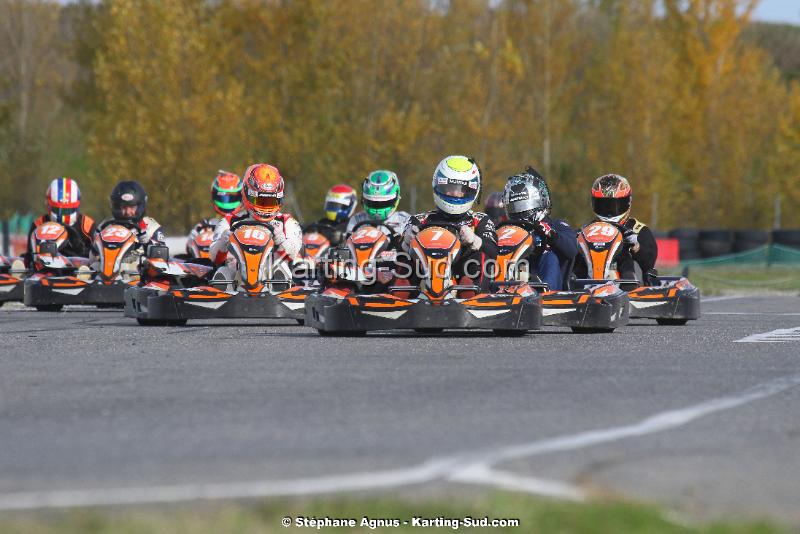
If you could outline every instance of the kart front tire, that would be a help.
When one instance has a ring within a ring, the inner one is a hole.
[[[663,318],[662,318],[656,319],[657,325],[663,325],[680,326],[685,325],[688,321],[688,319]]]
[[[186,319],[165,320],[155,319],[137,318],[138,324],[142,326],[184,326],[188,323]]]
[[[327,337],[360,337],[366,335],[366,331],[329,331],[321,329],[317,329],[320,336]]]
[[[37,311],[46,312],[58,312],[62,310],[63,309],[63,305],[59,304],[54,304],[50,305],[39,305],[35,307]]]
[[[438,334],[443,332],[445,328],[415,328],[414,331],[418,333],[427,334]]]
[[[585,334],[596,333],[613,333],[616,328],[600,328],[578,327],[571,327],[572,333],[581,333]]]
[[[509,337],[520,337],[524,336],[527,332],[526,330],[519,330],[497,329],[493,330],[494,335],[498,336]]]

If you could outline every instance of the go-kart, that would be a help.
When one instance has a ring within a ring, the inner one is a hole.
[[[94,238],[94,247],[98,254],[97,270],[93,271],[88,258],[66,257],[59,252],[67,241],[69,229],[57,222],[47,222],[39,226],[34,233],[35,248],[33,256],[33,273],[24,283],[24,303],[41,311],[58,311],[65,305],[94,305],[100,307],[122,307],[124,290],[138,280],[138,272],[135,267],[135,259],[131,254],[138,243],[133,227],[119,221],[111,221],[97,229]]]
[[[202,226],[193,238],[188,239],[187,246],[187,251],[185,259],[189,260],[194,259],[210,259],[210,247],[213,242],[214,234],[214,227],[210,225]]]
[[[634,319],[642,318],[655,319],[659,325],[684,325],[687,321],[697,319],[700,314],[700,290],[684,277],[674,276],[659,276],[654,272],[643,273],[643,281],[635,279],[621,280],[617,268],[617,262],[621,254],[625,253],[624,239],[620,228],[613,224],[597,221],[584,226],[578,234],[578,242],[581,259],[585,265],[589,278],[573,280],[573,287],[582,287],[612,281],[628,294],[630,307],[629,316]]]
[[[575,332],[610,332],[619,327],[626,325],[628,321],[628,298],[625,292],[610,280],[583,284],[578,288],[561,291],[552,291],[531,272],[531,266],[535,257],[544,252],[539,239],[535,233],[533,225],[525,221],[506,221],[497,228],[498,246],[496,281],[501,285],[512,286],[526,283],[538,291],[540,295],[544,326],[562,326],[569,327]],[[533,258],[529,261],[526,257],[528,251],[532,251]]]
[[[306,296],[317,289],[311,285],[298,285],[294,283],[288,258],[281,252],[276,252],[271,230],[267,225],[244,220],[231,228],[228,250],[236,265],[236,272],[233,278],[221,278],[222,269],[211,278],[211,266],[169,261],[164,257],[149,257],[143,263],[143,281],[140,286],[128,289],[125,294],[125,316],[137,319],[141,325],[183,325],[190,319],[229,318],[293,318],[302,324]]]
[[[323,264],[324,289],[306,298],[306,325],[316,328],[321,335],[362,335],[368,331],[410,329],[420,332],[439,332],[445,329],[489,329],[500,335],[522,335],[541,326],[542,312],[538,295],[533,289],[523,284],[495,293],[482,292],[478,286],[468,284],[458,285],[452,274],[453,264],[458,261],[462,251],[457,227],[448,225],[431,225],[422,227],[411,243],[413,259],[390,250],[391,239],[374,223],[367,222],[362,226],[356,227],[346,242],[346,248]],[[419,273],[411,277],[413,267],[419,267]],[[419,279],[418,285],[412,285],[409,279]],[[386,285],[393,280],[395,285]]]
[[[0,255],[0,307],[6,302],[15,301],[19,302],[23,300],[24,292],[24,278],[28,273],[21,258],[17,257],[9,257]]]
[[[303,257],[315,264],[325,257],[331,246],[329,239],[322,233],[311,227],[305,231],[302,238],[303,246]]]

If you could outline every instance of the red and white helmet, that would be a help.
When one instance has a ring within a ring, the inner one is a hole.
[[[281,210],[284,196],[284,180],[277,168],[271,165],[260,163],[249,166],[245,172],[243,180],[243,202],[246,209],[253,218],[260,221],[268,221],[274,218]]]
[[[51,220],[65,225],[72,226],[77,222],[80,203],[80,191],[76,181],[67,177],[59,177],[51,182],[46,193],[46,200]]]

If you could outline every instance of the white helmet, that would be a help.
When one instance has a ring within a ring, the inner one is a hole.
[[[437,207],[442,211],[448,214],[455,215],[463,214],[470,210],[480,195],[481,181],[481,174],[479,168],[473,159],[458,155],[445,157],[438,165],[434,173],[432,183],[434,200]]]

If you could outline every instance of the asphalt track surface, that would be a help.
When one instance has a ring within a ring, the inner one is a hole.
[[[484,333],[424,336],[380,333],[357,339],[322,339],[311,329],[280,321],[196,321],[185,327],[140,327],[114,310],[69,309],[60,313],[43,313],[8,305],[0,309],[0,511],[55,506],[321,493],[339,490],[400,491],[421,486],[443,494],[473,488],[504,487],[576,500],[607,493],[658,503],[692,518],[773,518],[800,526],[800,336],[787,329],[800,327],[800,295],[710,299],[703,302],[703,318],[685,327],[662,327],[641,319],[613,334],[583,335],[552,327],[520,338],[497,338]],[[780,329],[782,342],[735,342],[744,337]]]

